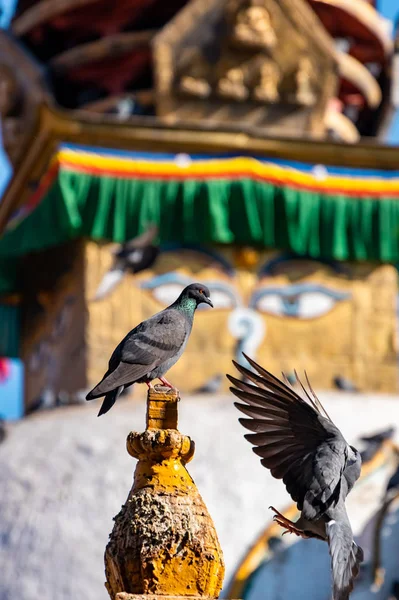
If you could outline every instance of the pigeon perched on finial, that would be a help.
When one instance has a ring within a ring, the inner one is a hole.
[[[154,263],[159,254],[160,250],[153,242],[158,233],[158,227],[155,225],[150,225],[144,233],[128,242],[121,245],[114,253],[115,257],[112,266],[103,277],[95,294],[93,301],[103,300],[116,286],[123,278],[126,272],[130,272],[135,274],[151,267]]]
[[[153,387],[151,383],[153,379],[158,379],[169,388],[175,387],[163,377],[167,371],[177,362],[184,350],[191,332],[195,311],[199,304],[205,303],[212,307],[209,289],[203,285],[196,282],[186,287],[174,303],[167,308],[141,323],[127,334],[114,351],[110,359],[108,369],[100,383],[85,397],[88,401],[105,395],[98,417],[107,412],[113,405],[124,388],[134,383],[146,383],[149,388]]]
[[[246,383],[234,377],[226,375],[233,385],[229,390],[246,404],[235,403],[236,407],[249,418],[240,418],[241,424],[252,432],[244,437],[255,446],[254,452],[262,458],[261,464],[270,470],[273,477],[283,480],[289,493],[301,512],[300,518],[294,523],[272,508],[275,513],[274,520],[286,530],[304,538],[314,537],[328,542],[331,559],[333,590],[333,600],[347,600],[353,588],[353,582],[360,570],[360,564],[363,560],[363,550],[354,542],[351,526],[345,509],[345,500],[360,475],[361,459],[357,450],[348,444],[337,427],[333,423],[313,391],[307,379],[310,394],[296,377],[306,395],[305,400],[291,388],[246,356],[255,373],[233,361],[239,372],[253,383]]]

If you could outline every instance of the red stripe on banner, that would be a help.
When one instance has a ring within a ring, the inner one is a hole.
[[[45,174],[34,193],[30,197],[25,207],[29,209],[36,206],[42,198],[45,192],[47,192],[56,178],[58,174],[59,168],[59,164],[56,160],[50,167],[50,168]]]

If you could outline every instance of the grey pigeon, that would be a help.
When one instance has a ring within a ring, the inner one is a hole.
[[[217,393],[220,389],[222,384],[223,376],[222,374],[217,374],[211,378],[201,386],[195,390],[194,394],[213,394]]]
[[[377,443],[381,445],[384,441],[391,439],[394,435],[396,431],[396,427],[392,426],[388,428],[374,434],[360,437],[361,441],[368,443]]]
[[[328,542],[331,558],[333,589],[333,600],[347,600],[353,588],[353,581],[358,574],[363,557],[363,550],[354,542],[351,526],[345,509],[345,500],[360,475],[361,459],[357,450],[348,444],[337,427],[332,422],[308,382],[310,393],[298,381],[306,395],[306,399],[302,398],[291,388],[246,356],[247,360],[256,372],[252,372],[233,361],[236,367],[251,383],[246,383],[227,374],[234,386],[229,389],[246,404],[235,403],[236,407],[249,418],[240,419],[241,424],[252,432],[244,437],[254,445],[253,451],[262,458],[261,464],[270,470],[274,477],[282,480],[302,514],[294,524],[271,506],[275,513],[274,520],[288,531],[305,538],[314,537]]]
[[[158,379],[167,386],[173,389],[173,385],[164,378],[165,373],[177,362],[184,350],[191,332],[195,310],[199,304],[205,303],[213,307],[208,288],[202,284],[194,283],[186,287],[175,302],[167,308],[141,323],[127,334],[114,351],[110,359],[108,369],[100,383],[85,397],[89,400],[105,396],[98,416],[104,414],[111,408],[122,391],[134,383],[146,383],[150,389],[152,380]]]
[[[4,420],[1,416],[0,418],[0,444],[6,439],[7,435],[7,431],[5,419]]]
[[[359,439],[366,444],[365,448],[361,452],[362,463],[367,462],[371,460],[377,453],[380,449],[383,443],[387,440],[391,439],[395,432],[395,427],[391,427],[387,429],[372,435],[363,436]]]
[[[149,268],[153,265],[159,254],[160,250],[153,242],[158,233],[158,227],[155,225],[150,225],[144,233],[119,247],[114,253],[115,257],[112,266],[103,277],[99,285],[93,300],[96,301],[104,299],[116,286],[123,278],[126,272],[130,272],[134,274]]]
[[[356,392],[360,391],[358,389],[349,379],[339,375],[335,377],[334,378],[334,383],[337,388],[343,391],[350,392]]]

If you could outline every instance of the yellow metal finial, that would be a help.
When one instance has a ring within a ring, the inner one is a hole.
[[[112,600],[130,599],[132,595],[156,596],[201,597],[218,597],[223,583],[224,567],[222,553],[213,522],[195,485],[185,466],[194,455],[194,442],[177,430],[177,408],[179,397],[175,391],[167,391],[149,390],[147,398],[147,429],[142,433],[131,432],[127,439],[127,449],[130,455],[138,459],[133,486],[126,502],[115,519],[115,524],[105,551],[106,586]]]

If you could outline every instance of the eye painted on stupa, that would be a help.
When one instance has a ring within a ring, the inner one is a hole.
[[[256,290],[252,296],[250,302],[250,307],[256,309],[257,311],[274,315],[302,319],[311,319],[323,316],[331,311],[337,303],[347,299],[352,295],[350,293],[331,289],[321,285],[310,284],[306,283],[281,287],[264,287]]]
[[[170,272],[165,274],[154,277],[142,283],[141,287],[149,291],[155,300],[159,302],[162,306],[169,306],[180,294],[185,287],[191,283],[192,279],[184,276],[176,272]],[[240,296],[233,286],[224,281],[210,280],[203,283],[208,287],[214,308],[222,310],[231,310],[242,304]],[[207,306],[199,305],[198,311],[207,310]],[[199,293],[204,293],[202,288]]]

